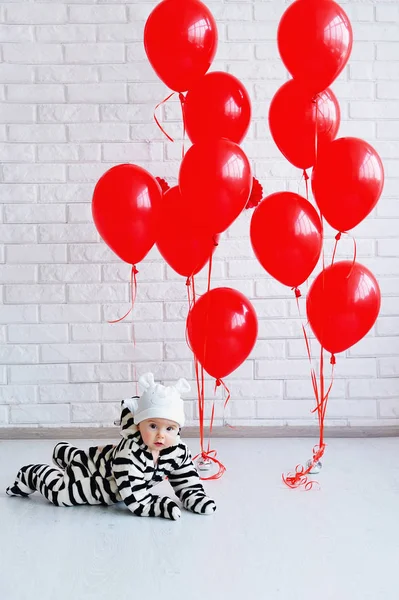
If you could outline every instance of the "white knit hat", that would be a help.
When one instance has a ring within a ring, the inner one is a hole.
[[[160,384],[155,384],[153,373],[146,373],[139,378],[139,384],[145,389],[139,399],[132,398],[123,402],[130,410],[133,413],[135,425],[147,419],[163,418],[178,423],[181,428],[185,423],[184,404],[180,394],[185,392],[189,392],[191,388],[187,380],[182,378],[173,386],[166,387]]]

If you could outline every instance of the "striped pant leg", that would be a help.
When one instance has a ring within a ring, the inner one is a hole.
[[[94,505],[106,503],[103,497],[108,495],[102,493],[96,480],[94,466],[90,460],[87,452],[71,445],[66,442],[60,442],[55,446],[53,454],[53,461],[62,468],[65,469],[63,484],[55,490],[57,497],[57,504],[67,506],[79,504],[87,504]]]
[[[64,473],[58,469],[56,469],[44,464],[38,464],[36,465],[27,465],[23,467],[18,471],[14,484],[7,488],[6,493],[11,496],[20,496],[24,497],[28,496],[37,490],[51,502],[53,502],[52,489],[60,485],[64,475]]]
[[[80,463],[75,463],[73,460],[64,472],[44,464],[23,466],[19,471],[15,480],[14,484],[7,488],[6,493],[11,496],[20,496],[25,497],[36,491],[40,492],[48,501],[57,506],[71,506],[85,504],[91,504],[93,505],[102,503],[94,477],[87,470],[84,474],[84,469]]]
[[[77,460],[72,460],[65,471],[62,483],[55,489],[57,504],[61,506],[69,506],[85,504],[92,505],[102,504],[101,496],[94,477],[86,466],[81,461],[79,456]]]
[[[65,470],[73,460],[82,460],[82,454],[86,457],[85,452],[77,448],[66,442],[58,442],[54,448],[52,458],[54,464],[60,468]],[[87,466],[87,460],[86,463]]]

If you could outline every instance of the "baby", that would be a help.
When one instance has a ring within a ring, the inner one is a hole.
[[[170,498],[150,494],[150,489],[167,477],[184,508],[199,514],[212,514],[216,509],[215,503],[206,495],[191,457],[189,449],[180,439],[180,429],[184,424],[184,406],[180,394],[191,390],[186,379],[180,379],[175,386],[166,387],[155,383],[151,372],[140,377],[139,382],[144,389],[142,396],[122,401],[121,426],[122,439],[118,445],[94,446],[85,451],[74,447],[65,442],[58,443],[53,450],[53,460],[59,469],[44,464],[23,466],[19,471],[15,481],[6,491],[8,495],[25,497],[37,490],[49,501],[58,506],[69,506],[83,504],[95,505],[99,504],[110,505],[123,500],[132,513],[138,516],[155,516],[175,520],[181,517],[180,507]]]

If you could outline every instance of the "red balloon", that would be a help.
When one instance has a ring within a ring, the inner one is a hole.
[[[248,357],[254,346],[257,338],[258,326],[257,317],[253,306],[243,294],[231,288],[224,287],[210,290],[200,297],[189,312],[187,320],[187,330],[190,346],[199,361],[207,373],[217,379],[223,378],[232,372]]]
[[[179,274],[186,277],[196,274],[203,268],[215,250],[219,238],[204,230],[189,227],[188,205],[182,199],[178,185],[168,190],[163,196],[158,214],[158,222],[156,244],[165,261]]]
[[[344,351],[352,346],[364,337],[374,324],[379,314],[381,299],[379,286],[373,274],[365,267],[358,263],[350,261],[342,261],[329,266],[321,272],[313,283],[308,293],[306,306],[308,321],[317,339],[324,348],[333,354]]]
[[[144,32],[144,45],[148,59],[159,78],[170,88],[179,92],[183,92],[191,88],[196,81],[206,73],[212,62],[216,52],[218,39],[216,22],[208,8],[198,0],[164,0],[156,6],[147,19]]]
[[[250,123],[251,113],[251,105],[249,96],[243,84],[235,77],[228,73],[215,71],[207,74],[197,82],[195,86],[189,89],[184,102],[184,112],[186,129],[188,136],[193,143],[215,139],[226,138],[238,144],[244,139]]]
[[[107,245],[123,260],[132,265],[139,263],[147,254],[155,242],[156,225],[155,216],[157,207],[161,201],[161,191],[160,187],[152,175],[139,166],[131,164],[122,164],[109,169],[98,181],[95,188],[92,201],[92,214],[95,225],[100,235]]]
[[[338,131],[340,123],[340,109],[337,99],[331,90],[327,89],[319,94],[315,99],[308,89],[296,80],[290,80],[279,89],[271,101],[269,112],[269,125],[272,136],[279,149],[288,161],[300,169],[306,169],[314,165],[316,153],[316,134],[318,150],[334,139]]]
[[[331,0],[296,0],[289,7],[283,15],[279,24],[277,36],[279,53],[287,69],[293,77],[307,85],[312,93],[317,93],[323,91],[336,79],[347,63],[352,47],[353,38],[351,25],[348,17],[342,8]]]
[[[183,200],[189,204],[193,222],[197,226],[206,228],[213,233],[221,233],[235,220],[244,208],[248,200],[252,187],[252,175],[249,161],[244,152],[237,144],[225,139],[195,144],[187,151],[182,161],[179,174],[179,185]]]
[[[278,192],[266,197],[256,208],[251,219],[250,234],[251,242],[255,255],[264,269],[277,280],[290,287],[296,287],[306,281],[314,269],[318,261],[322,246],[322,228],[319,216],[311,204],[304,198],[292,192]]]
[[[382,192],[384,181],[384,171],[382,162],[379,156],[372,146],[363,140],[356,138],[346,137],[335,140],[323,148],[318,156],[316,165],[312,173],[312,188],[315,199],[320,210],[327,221],[331,226],[341,232],[350,230],[362,221],[371,211],[375,206]]]

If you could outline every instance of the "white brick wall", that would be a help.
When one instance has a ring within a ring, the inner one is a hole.
[[[0,99],[0,302],[0,426],[111,424],[120,399],[135,392],[134,376],[150,369],[167,383],[186,375],[194,384],[192,359],[184,340],[184,321],[187,308],[185,281],[167,268],[154,249],[140,266],[138,296],[134,314],[115,326],[106,322],[122,315],[129,306],[129,269],[100,240],[92,222],[90,204],[94,183],[111,165],[126,161],[135,162],[175,183],[181,154],[181,125],[179,103],[172,100],[160,110],[166,129],[178,140],[174,145],[165,139],[153,121],[154,106],[170,92],[159,81],[146,60],[142,40],[145,19],[156,4],[155,0],[139,2],[112,0],[27,1],[3,2],[0,11]],[[371,268],[380,281],[383,294],[381,316],[369,336],[338,359],[328,418],[331,425],[372,424],[390,425],[399,419],[399,142],[399,10],[396,0],[341,1],[352,20],[355,47],[349,64],[334,86],[342,111],[341,135],[357,135],[375,146],[384,161],[387,177],[384,195],[374,213],[356,229],[359,260]],[[214,285],[230,285],[246,294],[254,303],[260,322],[259,339],[250,359],[226,380],[233,395],[225,417],[230,424],[308,424],[314,422],[312,392],[308,364],[296,308],[290,291],[267,276],[253,257],[249,241],[250,213],[245,213],[223,237],[214,258]],[[287,189],[305,194],[301,173],[284,160],[270,137],[267,122],[268,107],[273,94],[288,77],[277,53],[276,34],[278,22],[288,2],[280,0],[207,0],[218,22],[220,42],[213,68],[227,70],[244,81],[253,102],[253,121],[244,146],[266,193]],[[193,392],[186,406],[191,423],[198,418]],[[339,256],[352,256],[352,241],[341,240]],[[199,292],[206,288],[205,272],[196,282]],[[207,398],[212,399],[213,383],[207,380]],[[331,235],[326,241],[327,255],[332,255]],[[223,418],[219,389],[218,424]],[[137,347],[132,344],[134,319]]]

